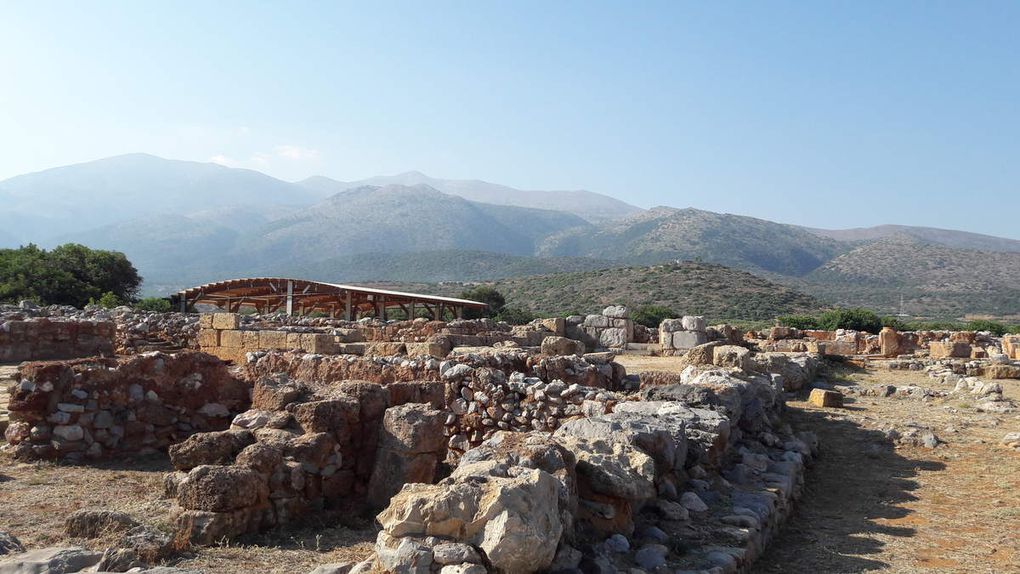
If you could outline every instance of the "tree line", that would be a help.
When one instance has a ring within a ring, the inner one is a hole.
[[[64,244],[50,250],[43,249],[33,244],[14,249],[0,249],[0,301],[10,303],[28,300],[43,305],[69,305],[80,308],[92,302],[108,306],[136,301],[142,279],[137,270],[124,254],[120,252],[92,249],[79,244]]]

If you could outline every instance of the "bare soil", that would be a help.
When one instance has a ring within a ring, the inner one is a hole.
[[[165,455],[81,465],[46,463],[20,464],[5,455],[0,455],[0,529],[16,536],[27,549],[58,545],[79,545],[99,550],[110,546],[116,541],[109,538],[86,540],[69,538],[64,531],[64,521],[71,512],[83,508],[119,510],[130,514],[139,522],[170,532],[169,514],[170,502],[162,497],[164,475],[172,469]],[[190,549],[167,564],[201,570],[211,573],[245,573],[302,574],[321,564],[362,560],[371,553],[377,532],[369,516],[339,516],[326,519],[311,519],[297,528],[285,528],[261,535],[244,538],[223,545]],[[0,381],[0,394],[7,395],[3,391],[9,381]],[[14,372],[8,369],[1,371],[9,376]]]

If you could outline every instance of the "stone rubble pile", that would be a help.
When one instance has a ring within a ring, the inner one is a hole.
[[[249,401],[249,386],[231,375],[224,364],[213,357],[198,352],[183,352],[175,354],[149,353],[122,359],[83,359],[60,362],[40,362],[23,365],[9,390],[10,423],[5,433],[7,448],[18,459],[57,459],[74,460],[156,452],[194,433],[226,428],[235,414],[246,409]]]

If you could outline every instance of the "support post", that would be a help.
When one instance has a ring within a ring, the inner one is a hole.
[[[345,314],[344,316],[346,321],[351,321],[353,316],[352,301],[352,295],[349,289],[346,293],[346,299]]]
[[[290,279],[287,282],[286,309],[287,315],[292,316],[294,311],[293,304],[293,283]]]

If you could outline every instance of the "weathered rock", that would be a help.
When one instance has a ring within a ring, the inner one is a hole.
[[[120,511],[83,509],[72,513],[65,521],[65,531],[68,536],[79,538],[94,538],[106,534],[129,530],[139,524],[129,515]]]
[[[471,545],[459,543],[442,543],[433,547],[433,559],[436,564],[443,565],[458,565],[464,563],[480,564],[482,561],[480,554]]]
[[[422,482],[429,483],[433,481],[437,464],[445,455],[447,439],[444,434],[444,425],[447,415],[441,411],[431,409],[429,405],[410,403],[385,409],[375,465],[369,487],[369,502],[379,507],[384,507],[392,496],[397,493],[404,484]]]
[[[352,562],[345,562],[343,563],[335,563],[320,565],[315,568],[307,574],[349,574],[356,564]]]
[[[4,531],[0,531],[0,556],[24,551],[24,548],[18,539],[13,535]]]
[[[0,574],[61,574],[78,572],[95,565],[101,560],[102,553],[92,551],[79,547],[48,547],[15,554],[4,560],[0,560]]]
[[[229,464],[242,449],[255,442],[255,436],[248,430],[239,429],[195,434],[181,442],[171,446],[168,450],[172,466],[179,470],[189,470],[201,465]]]
[[[738,368],[744,371],[750,371],[752,363],[750,351],[746,348],[734,345],[724,345],[713,348],[713,358],[712,362],[715,366],[730,368]]]
[[[383,528],[380,537],[413,539],[413,537],[438,536],[473,545],[483,550],[493,567],[500,571],[528,573],[543,570],[552,563],[562,532],[557,499],[558,481],[551,475],[541,470],[504,466],[489,462],[460,466],[451,477],[437,485],[407,484],[391,501],[389,507],[377,517]],[[377,553],[382,561],[378,540]]]
[[[268,483],[252,469],[236,466],[219,466],[203,465],[192,469],[184,479],[177,486],[177,501],[185,509],[215,512],[226,512],[257,505],[268,498]]]
[[[811,391],[808,401],[812,404],[819,407],[834,408],[838,408],[843,406],[843,395],[836,391],[822,389],[816,388]]]
[[[683,329],[687,331],[697,331],[702,332],[706,331],[707,325],[704,316],[684,316],[681,320]]]
[[[579,341],[559,336],[551,336],[543,338],[541,346],[541,353],[552,356],[571,355],[583,355],[585,351],[584,344]]]

